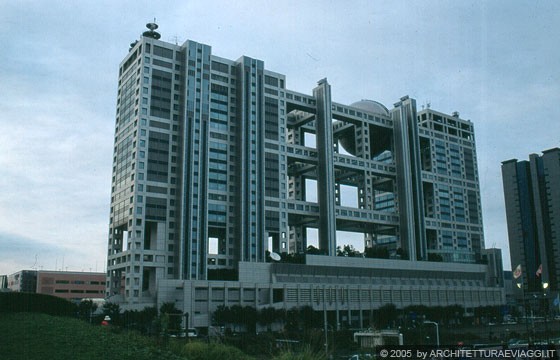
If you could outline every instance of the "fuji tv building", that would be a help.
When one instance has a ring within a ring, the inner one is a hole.
[[[148,24],[149,28],[130,48],[120,65],[115,132],[106,294],[109,300],[131,310],[171,302],[188,315],[188,327],[210,327],[212,315],[219,305],[285,309],[307,306],[336,318],[336,323],[356,327],[367,327],[371,311],[391,302],[400,308],[412,305],[443,306],[459,304],[466,309],[505,303],[501,256],[499,249],[485,249],[473,123],[455,113],[448,115],[429,108],[418,110],[415,100],[404,95],[390,109],[376,101],[362,100],[348,105],[334,102],[329,82],[324,78],[307,94],[288,89],[286,75],[265,68],[264,61],[245,56],[232,60],[213,55],[211,46],[189,40],[180,45],[161,41],[156,24]],[[339,251],[349,234],[363,241],[363,252],[350,254]]]

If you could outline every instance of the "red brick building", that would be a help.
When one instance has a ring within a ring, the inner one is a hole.
[[[104,298],[105,294],[106,274],[95,272],[78,272],[56,271],[37,271],[37,281],[36,292],[55,296],[71,300],[80,300],[86,298]]]

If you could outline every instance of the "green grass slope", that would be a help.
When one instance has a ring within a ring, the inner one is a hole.
[[[35,313],[0,313],[0,359],[5,360],[17,359],[26,360],[41,359],[54,360],[73,359],[71,360],[126,359],[143,360],[164,359],[174,360],[180,358],[168,351],[162,349],[153,340],[131,332],[125,332],[119,333],[113,329],[96,325],[92,325],[76,319]]]

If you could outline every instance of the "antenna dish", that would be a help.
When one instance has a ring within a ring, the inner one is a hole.
[[[271,252],[270,254],[270,258],[275,261],[279,261],[281,260],[281,256],[277,253],[275,252]]]
[[[157,32],[154,30],[158,29],[158,25],[154,22],[146,24],[146,27],[150,30],[143,33],[143,36],[156,39],[157,40],[161,38],[161,35]]]
[[[146,27],[150,30],[153,31],[157,29],[158,29],[159,26],[155,23],[148,23],[147,25],[146,23]]]

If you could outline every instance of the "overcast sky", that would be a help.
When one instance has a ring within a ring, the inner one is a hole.
[[[475,125],[486,244],[504,249],[505,267],[510,268],[500,164],[510,158],[527,159],[529,154],[560,146],[558,107],[560,96],[560,3],[553,1],[402,1],[176,1],[3,1],[0,7],[0,274],[9,274],[26,268],[104,271],[108,228],[113,140],[118,68],[131,43],[140,37],[146,23],[156,18],[164,41],[180,43],[190,39],[211,45],[213,54],[233,60],[245,55],[264,60],[266,68],[286,75],[288,88],[309,94],[318,80],[327,77],[332,87],[333,101],[348,104],[364,98],[380,101],[389,108],[404,94],[416,99],[419,107],[429,102],[434,110],[449,113],[456,111]]]

